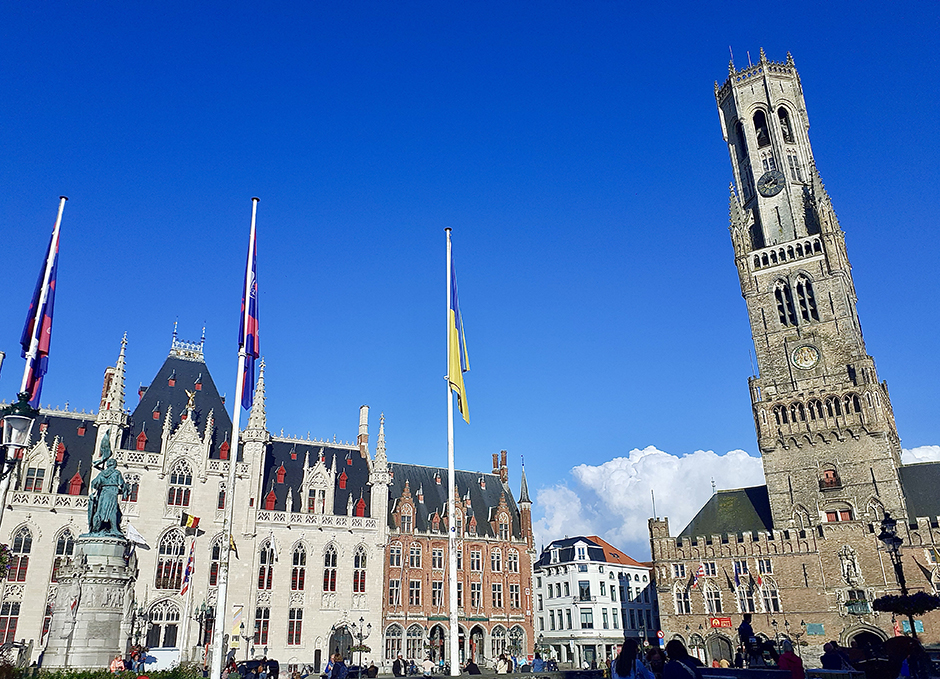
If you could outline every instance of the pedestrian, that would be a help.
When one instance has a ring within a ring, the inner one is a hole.
[[[467,662],[464,668],[468,675],[480,675],[481,671],[479,667],[472,658]]]
[[[367,676],[371,679],[375,679],[378,675],[379,670],[373,660],[369,666],[367,670]]]
[[[611,675],[612,679],[654,679],[653,673],[638,657],[639,645],[634,639],[625,639],[615,663],[613,663],[611,670]]]
[[[545,664],[539,652],[535,652],[532,666],[532,670],[537,673],[544,671],[544,666]]]
[[[792,643],[788,639],[782,642],[782,652],[779,657],[778,662],[779,669],[784,670],[788,670],[791,674],[791,679],[805,679],[805,673],[803,663],[800,657],[795,654]]]
[[[425,677],[430,677],[434,668],[434,663],[428,655],[423,662],[422,667],[423,673]]]
[[[338,652],[333,655],[333,664],[329,675],[329,679],[346,679],[348,673],[348,669],[344,661],[344,659],[341,653]]]
[[[821,664],[823,669],[832,670],[841,670],[843,667],[843,658],[837,651],[832,642],[827,642],[824,646],[824,653],[820,658]]]
[[[125,671],[125,665],[122,656],[118,653],[111,662],[109,667],[111,674],[116,674]]]
[[[396,677],[400,677],[404,675],[404,669],[402,655],[398,653],[397,657],[392,666],[393,675]]]
[[[664,679],[703,679],[701,671],[701,662],[696,659],[689,656],[685,647],[681,641],[677,639],[673,639],[666,644],[666,653],[669,659],[664,668]]]
[[[500,654],[496,664],[496,674],[507,674],[509,671],[509,663],[505,655],[506,654]]]

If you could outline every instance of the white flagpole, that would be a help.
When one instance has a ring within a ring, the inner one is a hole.
[[[246,348],[246,335],[249,328],[246,321],[238,356],[238,374],[237,378],[232,432],[228,479],[225,491],[225,514],[219,568],[217,597],[212,639],[212,658],[209,679],[220,679],[222,674],[223,652],[222,642],[225,634],[228,605],[227,600],[234,512],[234,503],[237,464],[240,442],[239,437],[245,367],[247,357]],[[253,196],[250,236],[244,293],[245,305],[244,314],[248,313],[251,279],[250,272],[254,258],[256,216],[259,199]]]
[[[36,360],[42,328],[42,319],[39,315],[43,309],[48,296],[48,290],[49,282],[58,247],[59,232],[65,204],[68,198],[61,195],[50,248],[47,258],[40,295],[35,313],[32,335],[29,348],[26,355],[26,363],[20,389],[20,393],[27,389],[32,367]]]
[[[449,359],[451,326],[450,310],[451,302],[451,230],[446,228],[446,268],[447,274],[446,301],[448,362],[446,383],[447,403],[448,487],[449,491],[448,500],[449,607],[450,635],[450,676],[460,676],[459,658],[459,634],[457,596],[457,559],[456,548],[457,542],[456,525],[454,431],[453,397],[449,377],[450,363]]]
[[[182,622],[181,638],[182,642],[181,648],[182,660],[186,661],[190,660],[190,653],[192,646],[189,639],[191,631],[191,617],[194,583],[195,569],[194,550],[196,538],[194,534],[191,541],[190,552],[193,556],[193,560],[192,569],[189,574],[189,579],[184,606],[184,618]],[[187,556],[187,568],[189,565],[189,556]],[[184,579],[187,576],[184,570]]]

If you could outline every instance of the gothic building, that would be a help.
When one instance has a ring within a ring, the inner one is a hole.
[[[14,556],[0,603],[0,640],[33,640],[35,657],[47,642],[60,565],[73,554],[75,539],[87,530],[88,487],[95,472],[91,463],[102,437],[108,436],[130,492],[121,504],[125,533],[132,526],[145,541],[126,556],[138,570],[134,600],[112,602],[125,608],[126,638],[149,646],[153,655],[168,663],[179,657],[201,660],[212,631],[229,464],[238,464],[233,534],[238,554],[230,572],[229,647],[238,647],[237,658],[266,653],[289,666],[307,662],[322,667],[328,650],[347,649],[352,644],[351,625],[361,618],[377,629],[381,622],[388,465],[381,426],[374,455],[369,450],[368,407],[360,409],[357,441],[347,442],[278,435],[267,430],[263,362],[260,370],[239,461],[230,459],[231,421],[203,357],[203,344],[179,341],[174,334],[171,351],[149,386],[141,387],[132,410],[125,405],[125,339],[116,366],[106,370],[100,405],[96,413],[42,409],[33,445],[25,452],[0,530],[0,539],[11,546]],[[195,568],[187,594],[180,594],[191,544]],[[180,522],[183,513],[200,518],[196,531],[185,531]]]
[[[530,499],[523,467],[519,500],[516,504],[509,486],[507,452],[502,450],[499,456],[494,453],[492,474],[456,471],[457,591],[459,633],[458,644],[461,665],[471,658],[481,665],[492,665],[501,653],[520,655],[531,652],[533,641],[531,578],[534,557]],[[384,658],[391,663],[399,654],[419,664],[426,655],[436,662],[449,659],[448,516],[448,469],[395,463],[391,464],[387,523],[389,534],[386,550],[385,569],[386,594],[383,609]]]
[[[667,519],[650,519],[650,534],[666,638],[681,638],[706,661],[729,655],[742,612],[754,612],[755,631],[770,638],[787,636],[809,644],[803,655],[819,653],[825,640],[864,642],[894,635],[892,615],[872,611],[872,599],[898,590],[890,561],[876,537],[885,511],[901,520],[905,564],[912,589],[934,590],[938,581],[937,557],[940,463],[901,466],[899,441],[886,384],[879,380],[873,359],[866,351],[856,307],[856,296],[843,233],[815,164],[808,134],[809,122],[800,79],[790,55],[785,62],[770,62],[761,50],[760,62],[740,71],[731,64],[728,79],[714,90],[735,180],[730,199],[730,234],[757,357],[758,375],[749,379],[754,421],[766,480],[764,486],[717,492],[677,536],[671,536]],[[935,619],[925,620],[927,642],[940,639]]]

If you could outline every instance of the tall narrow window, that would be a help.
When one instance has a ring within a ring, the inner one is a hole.
[[[680,615],[685,614],[691,614],[691,600],[689,592],[683,586],[677,586],[674,592],[676,614]]]
[[[126,494],[123,498],[125,502],[134,503],[138,502],[138,497],[140,481],[139,475],[135,474],[125,474],[125,480],[128,486],[128,490]]]
[[[300,591],[304,590],[305,584],[306,556],[306,549],[301,545],[299,545],[293,550],[292,559],[291,591]]]
[[[521,606],[521,600],[520,585],[517,583],[512,583],[508,585],[509,593],[509,599],[510,607],[514,609],[519,609]]]
[[[492,583],[492,606],[497,609],[503,607],[503,588],[502,583]]]
[[[421,606],[421,580],[410,580],[409,585],[409,605],[414,606]]]
[[[409,565],[412,568],[421,568],[422,554],[422,549],[420,545],[415,543],[410,546]]]
[[[220,537],[213,542],[212,545],[210,559],[209,584],[211,586],[217,586],[218,580],[219,565],[221,560],[221,542],[222,538]]]
[[[388,604],[391,606],[401,606],[401,581],[397,579],[390,579],[388,586]]]
[[[257,607],[256,611],[254,627],[254,645],[268,645],[268,638],[270,618],[270,607]]]
[[[366,569],[367,557],[365,547],[359,546],[356,550],[354,557],[353,588],[353,593],[362,593],[366,591]]]
[[[389,550],[389,565],[393,567],[400,567],[401,565],[402,549],[401,545],[396,543],[391,546]]]
[[[492,572],[502,572],[502,565],[501,550],[497,549],[492,549],[491,556],[491,568]]]
[[[431,583],[432,587],[431,593],[432,595],[431,606],[440,609],[443,605],[443,581],[434,581]]]
[[[324,592],[336,592],[336,587],[337,552],[334,546],[330,545],[324,554],[323,589]]]
[[[190,467],[186,461],[180,460],[173,468],[170,475],[167,504],[173,506],[188,507],[190,503],[190,497],[192,482],[192,473]]]
[[[796,285],[798,304],[800,310],[800,314],[803,320],[808,321],[812,320],[819,321],[819,316],[811,281],[802,275],[798,280]]]
[[[74,552],[74,545],[75,543],[73,535],[69,530],[65,530],[57,540],[51,580],[53,583],[58,582],[58,572],[62,564],[72,556]]]
[[[793,325],[797,325],[797,318],[793,302],[792,293],[789,284],[783,281],[778,281],[775,287],[775,296],[779,319],[782,325],[786,326]]]
[[[267,540],[262,543],[259,554],[258,590],[268,590],[272,588],[273,576],[273,570],[275,559],[274,551],[269,540]]]
[[[225,507],[226,491],[224,482],[219,483],[219,488],[217,498],[217,509],[222,511]]]
[[[514,573],[519,573],[519,556],[518,551],[514,549],[510,549],[507,556],[507,568],[509,572]]]
[[[392,625],[386,630],[385,637],[385,659],[388,661],[394,661],[401,654],[402,648],[402,628],[398,625]]]
[[[3,602],[0,606],[0,642],[5,643],[15,641],[16,632],[20,610],[20,603],[16,602]]]
[[[765,578],[761,591],[765,613],[774,613],[781,611],[778,591],[774,583]]]
[[[412,530],[412,518],[411,511],[410,507],[406,506],[402,511],[400,525],[400,531],[403,533],[410,533]]]
[[[780,107],[777,112],[780,125],[783,136],[786,143],[794,143],[794,137],[788,112],[784,107]]]
[[[769,132],[768,130],[766,117],[763,111],[757,111],[753,117],[753,121],[759,149],[760,148],[770,144]]]
[[[179,606],[168,600],[164,600],[151,607],[149,617],[150,625],[146,639],[146,647],[151,648],[171,648],[176,646],[179,624],[181,616]]]
[[[181,582],[185,549],[185,542],[183,534],[179,529],[174,529],[165,534],[159,543],[156,575],[155,580],[155,589],[179,590]]]
[[[509,518],[505,515],[501,515],[499,519],[499,540],[508,540],[510,536],[510,525]]]
[[[291,608],[289,611],[289,619],[287,645],[299,645],[301,642],[301,637],[303,610],[299,608]]]

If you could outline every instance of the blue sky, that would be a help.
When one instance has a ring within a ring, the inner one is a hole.
[[[889,7],[882,3],[792,3],[761,8],[737,3],[673,3],[662,7],[601,1],[536,3],[332,2],[307,3],[9,4],[0,27],[0,216],[6,285],[0,300],[0,349],[7,351],[0,393],[11,398],[22,374],[17,340],[60,194],[70,196],[63,223],[53,351],[42,402],[96,407],[103,369],[114,362],[122,333],[128,332],[128,390],[149,382],[165,356],[176,318],[183,337],[198,338],[205,323],[208,364],[220,388],[234,394],[237,319],[252,195],[260,196],[258,236],[262,351],[267,361],[269,425],[276,431],[353,439],[362,403],[386,414],[389,452],[394,460],[444,464],[444,226],[452,227],[472,369],[467,379],[473,424],[456,429],[460,466],[486,469],[492,452],[509,449],[513,484],[524,454],[531,488],[545,491],[535,515],[566,489],[597,519],[590,526],[642,555],[645,540],[615,530],[621,521],[601,489],[572,467],[597,468],[651,446],[670,455],[756,449],[746,384],[750,339],[727,232],[728,161],[713,97],[713,81],[726,78],[730,44],[739,67],[763,47],[774,61],[792,52],[802,78],[817,163],[847,235],[865,338],[891,394],[905,448],[940,444],[936,248],[938,152],[938,10],[923,6]],[[716,464],[719,488],[754,482],[740,465]],[[711,492],[707,472],[687,479],[692,497]],[[676,484],[667,473],[649,484]],[[660,515],[689,510],[657,506]]]

